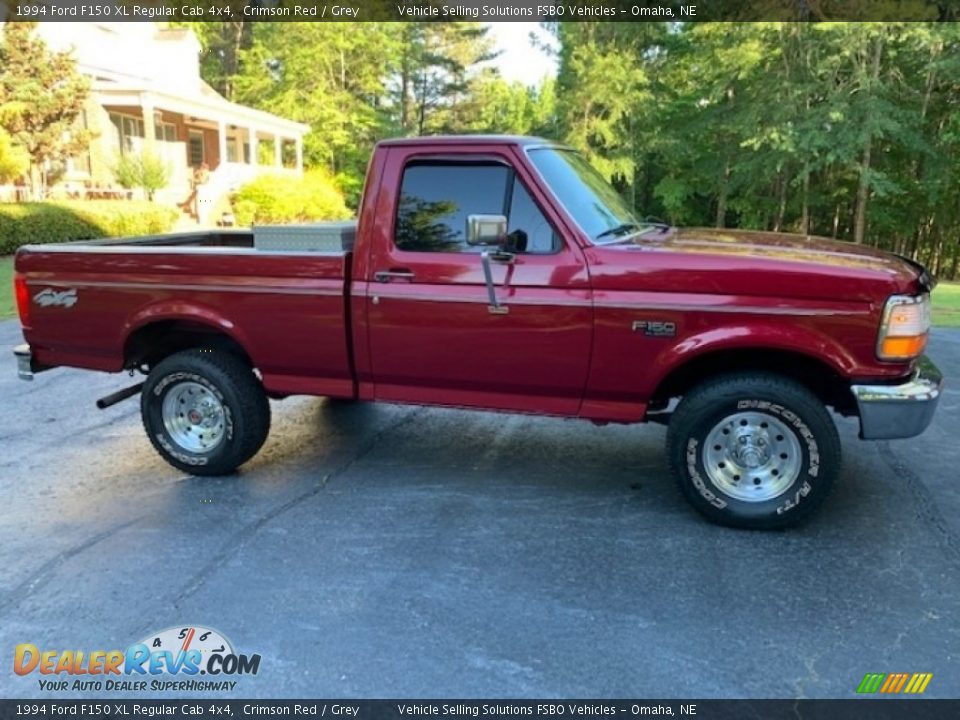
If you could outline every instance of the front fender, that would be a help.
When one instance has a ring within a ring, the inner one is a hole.
[[[748,324],[742,321],[728,323],[686,336],[657,354],[650,365],[649,376],[653,388],[659,387],[664,379],[681,367],[693,361],[715,353],[740,350],[772,350],[802,355],[831,367],[838,375],[849,377],[855,374],[859,365],[855,356],[837,339],[814,327],[793,324],[782,320],[752,318]]]

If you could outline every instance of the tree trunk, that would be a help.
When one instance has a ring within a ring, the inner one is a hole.
[[[802,179],[801,202],[801,207],[800,232],[804,234],[809,234],[809,200],[810,178],[809,168],[805,166]]]
[[[872,118],[868,117],[865,122],[865,135],[862,153],[856,201],[854,231],[854,243],[863,244],[865,236],[867,209],[869,198],[869,177],[873,145]],[[880,75],[881,63],[883,48],[883,36],[876,38],[870,75],[870,85],[875,87]]]
[[[787,177],[781,173],[778,177],[778,207],[774,227],[774,232],[781,232],[783,228],[787,204],[787,191],[789,183]]]
[[[725,228],[725,219],[727,208],[727,201],[729,181],[731,170],[729,160],[725,160],[718,196],[715,227],[720,228]]]

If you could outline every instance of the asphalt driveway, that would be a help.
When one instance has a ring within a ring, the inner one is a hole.
[[[236,476],[214,480],[185,477],[159,460],[142,432],[136,400],[99,412],[93,402],[129,379],[61,369],[41,375],[31,384],[18,381],[9,348],[21,340],[15,322],[2,322],[0,340],[0,697],[78,697],[77,693],[42,693],[35,676],[19,677],[10,672],[14,645],[28,642],[49,649],[120,649],[162,628],[194,623],[219,629],[241,650],[263,656],[259,675],[241,680],[236,697],[851,697],[866,672],[933,672],[927,697],[960,696],[960,331],[936,331],[929,353],[952,380],[932,429],[917,440],[867,444],[857,441],[855,422],[841,421],[846,464],[836,492],[812,524],[784,533],[742,532],[710,526],[689,510],[666,474],[661,427],[597,427],[583,422],[294,398],[274,405],[274,429],[262,453]]]

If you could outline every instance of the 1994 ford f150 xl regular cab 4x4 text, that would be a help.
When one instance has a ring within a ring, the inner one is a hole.
[[[668,421],[668,462],[687,500],[711,520],[745,528],[785,527],[811,514],[822,503],[839,471],[841,441],[826,407],[857,417],[865,440],[919,435],[930,423],[942,387],[941,375],[922,355],[928,335],[930,276],[915,263],[881,251],[824,239],[760,232],[676,228],[638,221],[614,190],[573,151],[539,139],[477,136],[399,140],[380,143],[372,156],[357,224],[313,228],[337,243],[329,249],[279,249],[251,231],[226,231],[24,247],[16,256],[15,288],[26,345],[16,348],[22,377],[59,365],[104,371],[143,370],[141,413],[150,442],[171,465],[195,475],[229,474],[257,453],[269,432],[269,399],[300,394],[569,416],[604,422]],[[107,404],[142,389],[138,386],[100,402]]]

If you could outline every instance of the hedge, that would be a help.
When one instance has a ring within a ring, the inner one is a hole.
[[[346,219],[353,215],[344,202],[344,197],[331,177],[324,172],[315,170],[307,173],[301,178],[272,175],[262,176],[241,187],[233,198],[234,213],[237,224],[245,227],[255,224],[263,224]]]
[[[179,216],[175,209],[144,201],[110,200],[88,201],[76,201],[0,204],[0,254],[14,253],[21,245],[59,242],[84,239],[156,234],[170,231]]]

